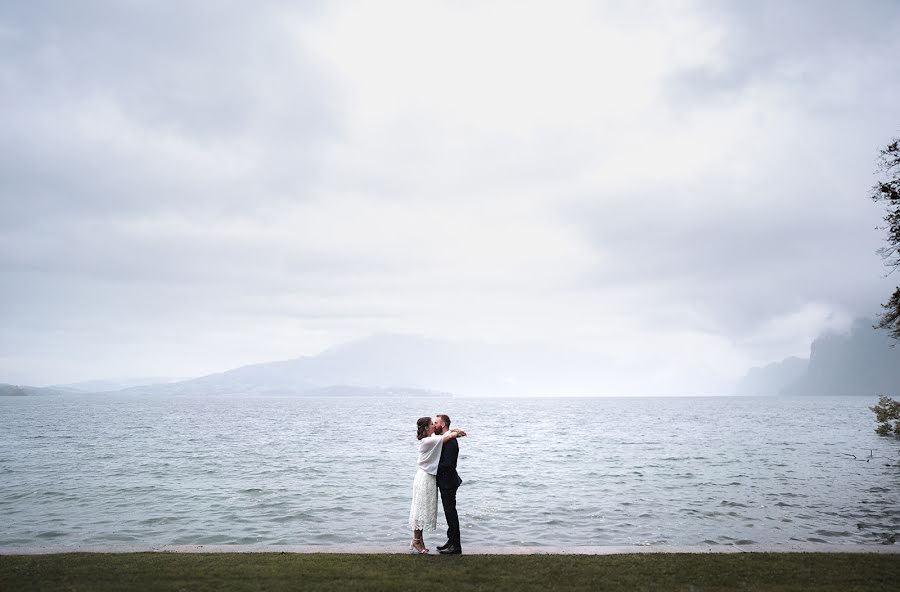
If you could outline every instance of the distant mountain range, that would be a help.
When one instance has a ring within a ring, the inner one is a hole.
[[[177,382],[186,378],[158,377],[146,377],[144,378],[134,378],[122,380],[93,380],[64,384],[52,385],[46,388],[61,391],[81,392],[92,393],[111,392],[131,387],[144,385]]]
[[[889,337],[886,332],[871,328],[875,322],[867,319],[860,319],[855,322],[849,334],[827,333],[812,342],[809,359],[793,357],[766,366],[751,369],[737,385],[734,394],[747,395],[834,395],[897,396],[900,392],[900,347],[891,347],[897,343]]]
[[[513,395],[597,395],[597,385],[604,384],[604,365],[597,355],[543,347],[490,345],[481,343],[439,341],[411,335],[381,334],[335,347],[313,356],[245,366],[223,372],[185,380],[166,378],[126,381],[92,381],[41,388],[0,384],[0,396],[28,396],[76,393],[114,393],[142,395],[215,395],[219,394],[321,396],[392,396]],[[750,370],[737,385],[734,395],[897,395],[900,391],[900,348],[891,348],[891,340],[882,332],[873,330],[871,321],[858,321],[848,335],[828,334],[813,341],[809,359],[791,358]]]
[[[450,394],[523,395],[548,394],[578,394],[576,385],[593,383],[584,373],[595,372],[598,366],[595,356],[545,348],[521,346],[499,346],[476,343],[440,341],[411,335],[381,334],[326,350],[318,355],[246,366],[193,379],[124,386],[106,381],[93,381],[38,389],[25,394],[51,394],[55,392],[98,392],[132,394],[267,394],[313,396],[353,396],[376,395],[421,396],[453,396]],[[18,388],[32,388],[8,386],[7,391]]]

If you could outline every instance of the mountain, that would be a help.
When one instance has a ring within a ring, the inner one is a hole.
[[[794,357],[790,357],[779,362],[775,362],[762,367],[752,368],[739,382],[735,389],[734,394],[739,395],[778,395],[782,389],[800,379],[806,372],[809,365],[809,359]]]
[[[219,373],[174,383],[136,386],[118,391],[123,393],[186,394],[293,394],[298,395],[351,393],[368,394],[402,393],[408,396],[428,394],[484,394],[495,395],[588,394],[590,385],[596,384],[600,369],[595,356],[553,349],[527,346],[505,346],[466,342],[439,341],[411,335],[380,334],[329,349],[317,355],[281,361],[250,365]]]
[[[192,379],[173,381],[165,379],[147,384],[122,385],[111,381],[93,381],[53,386],[54,392],[183,395],[241,394],[256,395],[346,396],[388,395],[403,396],[447,396],[452,393],[471,395],[573,395],[596,394],[597,385],[603,383],[603,368],[596,355],[546,347],[498,345],[470,342],[440,341],[412,335],[379,334],[331,348],[317,355],[250,365]]]
[[[52,395],[57,395],[62,394],[62,391],[52,388],[43,388],[28,386],[23,386],[7,384],[0,384],[0,396],[29,396]]]
[[[808,371],[797,380],[784,388],[781,394],[790,395],[858,395],[877,396],[882,395],[895,396],[900,394],[900,348],[891,347],[897,343],[883,331],[874,329],[872,320],[863,319],[855,322],[848,335],[828,334],[819,337],[812,343]]]
[[[149,378],[134,378],[119,380],[93,380],[62,384],[51,385],[49,388],[64,391],[91,393],[99,393],[116,391],[136,386],[152,384],[169,383],[184,380],[184,378],[158,377],[151,377]]]
[[[734,394],[779,395],[826,395],[897,396],[900,392],[900,350],[886,332],[872,328],[873,321],[866,319],[857,319],[848,334],[827,333],[815,339],[811,345],[809,359],[792,357],[764,367],[751,369],[737,385]]]

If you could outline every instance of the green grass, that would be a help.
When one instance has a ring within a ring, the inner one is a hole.
[[[52,555],[0,556],[0,587],[1,591],[49,590],[112,590],[221,591],[332,590],[344,592],[355,590],[473,590],[522,592],[532,590],[675,590],[698,591],[729,590],[840,590],[900,590],[900,555],[855,554],[645,554],[590,556],[567,555],[435,556],[264,553],[212,553],[208,554],[152,553],[107,554],[71,553]]]

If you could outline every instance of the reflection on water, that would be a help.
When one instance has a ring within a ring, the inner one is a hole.
[[[420,415],[447,413],[472,436],[461,443],[460,472],[465,481],[458,498],[464,540],[474,544],[529,545],[625,545],[791,543],[889,543],[900,531],[900,466],[885,466],[885,458],[859,463],[844,454],[897,456],[900,442],[876,436],[865,398],[810,398],[384,399],[307,399],[268,397],[165,397],[72,396],[68,397],[0,399],[0,546],[103,544],[403,544],[409,537],[406,526],[415,461],[414,421]]]

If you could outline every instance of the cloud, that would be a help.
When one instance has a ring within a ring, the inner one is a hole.
[[[718,39],[708,59],[672,76],[673,87],[702,105],[721,100],[732,100],[746,91],[761,87],[768,87],[802,102],[806,108],[816,105],[846,106],[849,99],[871,100],[879,94],[883,100],[889,96],[873,85],[858,83],[868,77],[883,77],[886,92],[898,67],[892,58],[898,45],[897,34],[900,11],[896,3],[888,1],[870,2],[863,11],[853,4],[838,1],[785,3],[767,0],[762,2],[705,2],[697,4]]]
[[[0,380],[39,384],[130,375],[191,375],[308,353],[372,332],[408,332],[439,338],[571,347],[594,355],[608,367],[610,389],[716,391],[751,365],[803,352],[817,332],[871,312],[887,292],[877,256],[879,211],[865,199],[879,146],[897,133],[896,4],[642,2],[630,3],[451,2],[151,4],[86,2],[76,5],[29,3],[0,8],[0,322]]]
[[[34,217],[167,211],[172,208],[198,209],[206,213],[250,207],[255,202],[276,199],[303,199],[315,167],[315,146],[336,130],[326,81],[305,58],[301,45],[282,28],[278,15],[261,8],[245,15],[218,5],[215,9],[194,2],[175,5],[82,3],[78,7],[21,5],[5,10],[2,42],[8,58],[3,68],[2,169],[4,184],[3,219],[6,224],[20,224]]]

